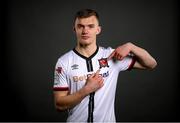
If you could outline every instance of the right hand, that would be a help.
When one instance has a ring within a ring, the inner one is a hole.
[[[103,77],[99,75],[100,70],[97,70],[96,73],[94,73],[87,78],[86,85],[85,86],[89,94],[90,93],[94,92],[101,88],[104,84],[103,81],[104,81]]]
[[[112,52],[108,58],[109,61],[111,59],[114,58],[118,60],[122,60],[131,52],[133,45],[132,43],[128,43],[124,44],[118,47]]]

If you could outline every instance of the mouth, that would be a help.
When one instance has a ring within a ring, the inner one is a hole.
[[[82,39],[86,40],[90,38],[89,36],[81,36]]]

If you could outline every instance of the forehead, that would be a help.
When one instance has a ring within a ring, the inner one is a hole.
[[[94,16],[89,16],[91,17],[83,18],[76,18],[75,23],[75,25],[80,24],[85,25],[94,24],[98,25],[98,21],[96,17]]]

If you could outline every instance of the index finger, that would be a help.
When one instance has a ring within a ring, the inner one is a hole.
[[[94,77],[98,77],[99,75],[100,69],[98,69],[95,74]]]
[[[99,75],[100,71],[100,69],[98,69],[95,74],[96,75],[94,76]]]
[[[110,56],[106,59],[109,60],[113,57],[114,57],[115,53],[115,50],[109,55]]]

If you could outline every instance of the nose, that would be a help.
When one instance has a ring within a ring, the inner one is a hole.
[[[83,34],[87,34],[88,32],[88,28],[86,27],[84,27],[82,31]]]

